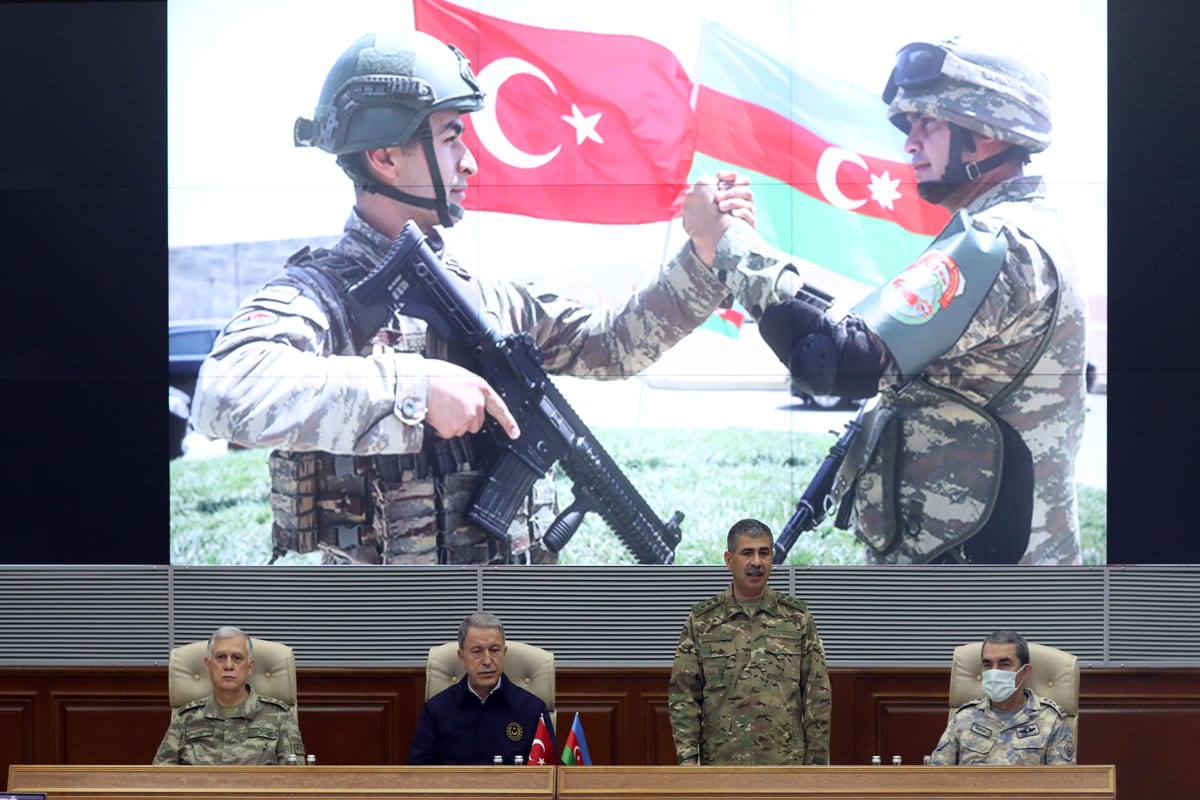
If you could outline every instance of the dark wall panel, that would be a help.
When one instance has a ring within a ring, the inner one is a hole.
[[[13,763],[74,764],[148,763],[169,720],[163,668],[1,667],[0,672],[0,775]],[[1117,765],[1118,794],[1123,797],[1192,797],[1198,768],[1167,745],[1186,747],[1200,728],[1200,669],[1183,669],[1084,669],[1081,678],[1079,763]],[[299,670],[299,717],[306,745],[322,764],[404,764],[424,696],[424,672],[416,668],[315,668]],[[934,746],[947,720],[948,671],[924,668],[878,669],[831,669],[834,706],[832,756],[833,764],[865,764],[877,753],[887,761],[900,754],[905,764],[917,764]],[[675,764],[666,699],[668,668],[568,668],[557,675],[558,741],[563,744],[575,713],[579,711],[596,764]]]

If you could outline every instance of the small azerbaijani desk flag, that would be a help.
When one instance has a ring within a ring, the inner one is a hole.
[[[569,736],[562,752],[561,763],[565,765],[586,765],[591,766],[592,762],[588,750],[583,728],[578,712],[576,712]]]
[[[539,719],[534,740],[527,761],[527,765],[554,765],[558,763],[557,756],[556,744],[546,722],[543,714]]]

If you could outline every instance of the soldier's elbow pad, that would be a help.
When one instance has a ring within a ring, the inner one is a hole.
[[[760,335],[776,355],[794,375],[798,375],[799,366],[796,360],[797,350],[806,337],[813,333],[826,334],[831,333],[831,326],[820,309],[799,299],[790,299],[784,302],[768,307],[758,321]]]
[[[792,353],[791,370],[793,377],[813,394],[822,395],[834,394],[834,388],[838,374],[838,360],[837,349],[833,337],[824,332],[807,335],[797,342]]]
[[[883,366],[882,352],[862,321],[856,318],[851,318],[827,332],[810,334],[799,341],[792,353],[792,372],[798,383],[812,394],[837,396],[854,399],[870,397],[877,393]]]

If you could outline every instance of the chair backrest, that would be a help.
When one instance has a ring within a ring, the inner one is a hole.
[[[508,680],[541,698],[546,704],[552,720],[555,712],[555,670],[553,653],[538,647],[507,639],[507,651],[504,664],[504,674]],[[465,677],[465,668],[457,656],[459,644],[455,641],[430,648],[426,668],[426,700]]]
[[[1076,656],[1060,649],[1029,642],[1029,656],[1032,673],[1025,685],[1039,695],[1053,700],[1064,709],[1078,748],[1079,666]],[[951,715],[962,704],[983,696],[981,651],[982,641],[960,645],[955,649],[950,682],[949,702]]]
[[[249,682],[258,694],[275,698],[289,704],[295,709],[297,702],[297,688],[294,652],[291,647],[280,643],[253,637],[254,668]],[[169,702],[174,709],[212,694],[212,685],[204,661],[209,643],[205,640],[180,646],[171,650],[169,661]]]

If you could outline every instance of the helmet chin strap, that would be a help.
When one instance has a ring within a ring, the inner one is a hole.
[[[433,143],[432,131],[426,119],[418,130],[419,135],[435,194],[435,198],[420,197],[374,180],[364,180],[361,187],[366,191],[382,195],[409,205],[437,211],[439,222],[443,227],[450,227],[463,216],[464,209],[456,204],[449,204],[445,185],[441,178]]]
[[[1019,147],[1012,146],[984,160],[964,162],[963,158],[965,151],[975,152],[974,140],[969,131],[957,124],[950,124],[949,159],[943,175],[940,179],[919,182],[917,186],[919,196],[928,202],[935,204],[939,203],[955,188],[963,184],[978,181],[982,175],[1009,161],[1026,158],[1026,151]]]

